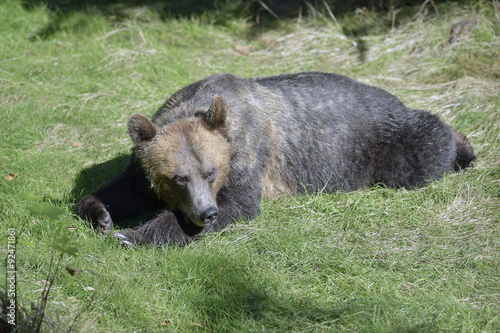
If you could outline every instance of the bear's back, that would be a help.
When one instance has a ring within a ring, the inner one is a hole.
[[[288,74],[266,77],[245,79],[231,74],[217,74],[189,85],[172,95],[152,117],[153,122],[160,127],[182,118],[194,117],[207,110],[216,95],[222,96],[230,107],[229,112],[229,117],[241,117],[244,113],[262,109],[265,115],[271,112],[278,112],[278,115],[286,115],[296,119],[305,116],[314,118],[320,121],[353,116],[360,120],[377,116],[377,111],[404,111],[405,107],[396,97],[379,88],[368,86],[341,75],[317,72],[305,72],[294,74]]]
[[[395,149],[394,140],[405,136],[407,131],[415,127],[409,123],[421,111],[407,109],[396,97],[381,89],[369,86],[340,75],[315,72],[306,72],[267,77],[244,79],[231,74],[214,75],[181,89],[168,100],[153,117],[153,122],[160,127],[183,118],[196,117],[207,111],[216,96],[221,96],[227,105],[228,135],[231,145],[232,178],[241,180],[251,174],[250,170],[264,167],[263,184],[265,194],[273,195],[288,192],[316,191],[320,189],[331,191],[340,189],[351,190],[369,186],[379,181],[393,181],[392,186],[405,186],[416,181],[405,181],[405,175],[388,175],[384,170],[419,168],[418,164],[410,167],[406,157],[425,149],[417,144],[414,152],[406,152],[402,149]],[[451,144],[452,132],[436,118],[428,126],[424,124],[426,129],[439,124],[444,137],[437,141]],[[450,155],[441,165],[452,165],[453,147],[449,146]],[[428,172],[423,167],[417,173],[424,175]],[[427,147],[434,146],[428,142]],[[431,152],[432,156],[439,153]]]

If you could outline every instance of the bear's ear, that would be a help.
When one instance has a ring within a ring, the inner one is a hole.
[[[220,96],[215,96],[214,100],[208,110],[208,111],[203,114],[203,119],[210,129],[216,130],[225,128],[226,122],[226,118],[227,114],[226,112],[227,106],[222,97]]]
[[[143,143],[151,141],[155,136],[157,131],[157,127],[147,118],[141,114],[136,113],[132,115],[129,119],[128,124],[128,128],[129,134],[131,138],[135,145],[139,145]]]

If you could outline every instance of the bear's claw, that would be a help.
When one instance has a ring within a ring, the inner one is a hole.
[[[114,237],[118,238],[122,244],[124,244],[128,246],[133,246],[134,244],[130,239],[121,232],[115,232],[111,235]]]

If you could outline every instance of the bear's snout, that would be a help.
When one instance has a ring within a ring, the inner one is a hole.
[[[202,213],[200,216],[200,220],[204,222],[207,226],[208,225],[212,223],[215,222],[216,219],[218,215],[218,209],[214,206],[213,206],[202,212]]]

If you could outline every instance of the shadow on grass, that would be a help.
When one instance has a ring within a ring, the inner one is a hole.
[[[438,331],[433,319],[421,320],[425,322],[417,323],[412,322],[407,318],[398,318],[392,313],[397,310],[395,306],[383,300],[378,301],[374,298],[356,299],[342,301],[338,304],[327,305],[323,304],[319,305],[314,301],[307,298],[307,294],[296,294],[292,296],[273,297],[259,290],[241,284],[238,289],[230,293],[225,292],[209,296],[201,296],[197,303],[204,310],[205,317],[210,319],[209,328],[218,331],[244,330],[253,326],[262,330],[276,330],[285,332],[298,331],[328,331],[336,328],[349,327],[354,331],[366,329],[371,330],[375,328],[389,329],[393,332],[433,332]],[[221,323],[232,323],[240,321],[241,327],[222,327]]]
[[[118,156],[110,160],[98,164],[92,165],[80,171],[75,180],[75,184],[70,194],[70,200],[76,203],[84,196],[94,192],[99,187],[103,185],[123,172],[130,162],[130,154]]]
[[[49,23],[31,35],[30,39],[34,40],[47,38],[60,30],[65,21],[77,12],[92,15],[98,13],[110,19],[120,21],[136,16],[137,10],[145,8],[150,9],[158,13],[161,19],[202,17],[212,24],[225,25],[237,18],[244,18],[258,24],[260,29],[251,29],[248,38],[258,35],[257,31],[272,29],[278,26],[278,22],[283,19],[294,19],[301,16],[322,17],[329,19],[331,15],[340,18],[346,15],[356,14],[361,7],[365,11],[375,11],[389,13],[396,13],[396,8],[411,7],[417,7],[404,14],[400,13],[398,17],[412,15],[422,4],[422,0],[395,0],[390,2],[367,0],[342,1],[330,0],[312,0],[308,1],[298,0],[238,0],[234,1],[220,0],[159,0],[27,0],[20,0],[24,9],[29,10],[43,5],[51,14],[52,18]],[[359,31],[366,31],[367,25],[364,19],[358,26],[347,28],[346,35],[359,35]],[[449,2],[460,2],[460,0],[434,0],[433,6]],[[85,22],[76,22],[73,27],[73,32],[86,26]],[[387,25],[387,21],[381,23]]]
[[[248,249],[239,248],[240,255],[228,255],[222,252],[215,255],[210,251],[203,248],[199,250],[203,253],[192,253],[189,248],[185,255],[179,254],[169,260],[174,260],[175,273],[165,272],[170,281],[175,281],[171,286],[173,291],[184,290],[178,302],[186,307],[186,316],[191,320],[201,320],[200,324],[213,332],[262,331],[270,330],[289,331],[298,331],[312,325],[316,326],[339,321],[350,309],[318,305],[309,299],[308,294],[290,292],[277,282],[272,280],[266,267],[255,267],[255,263],[245,261],[251,256],[245,255],[256,250],[253,246]],[[182,255],[184,259],[181,265],[177,260]],[[188,280],[180,278],[184,276],[191,276]]]
[[[393,332],[428,332],[437,331],[434,317],[415,319],[412,315],[401,317],[398,312],[407,305],[400,303],[400,299],[386,299],[365,293],[343,292],[347,298],[337,297],[337,301],[326,301],[308,292],[307,288],[321,288],[317,283],[297,285],[297,291],[290,291],[278,281],[271,278],[274,274],[268,267],[254,267],[244,259],[250,256],[229,257],[222,254],[218,257],[210,256],[189,256],[179,269],[187,271],[192,280],[195,297],[186,296],[182,304],[189,304],[191,311],[198,314],[198,318],[205,318],[206,322],[200,323],[212,331],[222,332],[241,331],[332,331],[336,328],[353,331],[389,330]],[[178,283],[187,283],[185,279]]]
[[[350,307],[343,308],[315,306],[311,301],[294,298],[282,299],[270,296],[257,289],[253,289],[246,286],[241,285],[239,290],[235,290],[233,294],[224,295],[225,300],[220,300],[221,294],[210,297],[200,297],[200,302],[204,302],[200,306],[205,309],[205,316],[211,320],[211,326],[215,329],[219,329],[224,330],[224,327],[218,327],[221,323],[228,322],[240,321],[242,327],[234,327],[234,329],[243,329],[247,326],[261,327],[272,330],[277,329],[284,331],[294,331],[304,329],[311,326],[330,327],[336,322],[340,323],[343,317],[358,310],[348,308]]]

